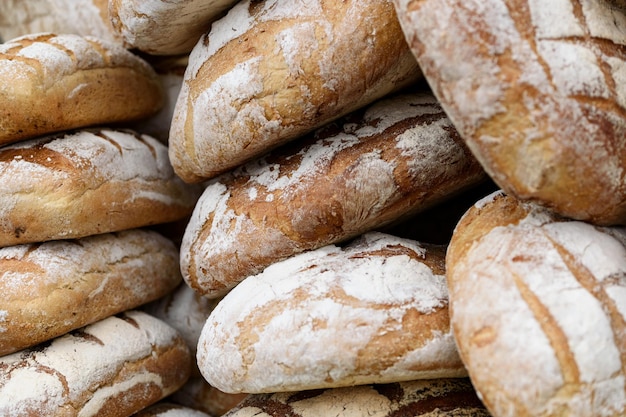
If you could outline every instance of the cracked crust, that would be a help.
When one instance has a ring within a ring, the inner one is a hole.
[[[626,223],[626,170],[626,82],[626,17],[615,2],[593,0],[545,2],[533,0],[446,1],[428,0],[395,0],[394,4],[407,39],[430,85],[459,132],[490,175],[507,192],[521,199],[538,202],[566,216],[603,225]]]

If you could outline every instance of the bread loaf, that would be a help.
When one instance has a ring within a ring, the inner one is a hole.
[[[409,44],[434,92],[461,135],[489,174],[507,193],[521,199],[538,202],[565,216],[602,225],[626,224],[626,189],[623,179],[626,156],[626,14],[610,1],[580,1],[561,0],[556,2],[484,0],[427,0],[423,1],[393,0]]]
[[[170,156],[176,173],[187,182],[198,182],[229,170],[336,118],[359,108],[393,91],[401,89],[421,78],[421,74],[401,32],[392,4],[386,0],[349,1],[317,0],[304,3],[291,0],[273,0],[265,1],[243,0],[230,9],[227,15],[213,23],[211,30],[200,39],[191,53],[185,79],[175,108],[170,135]]]
[[[11,105],[0,108],[0,145],[61,131],[94,125],[133,121],[154,114],[163,104],[163,91],[155,71],[143,60],[118,44],[106,42],[90,36],[42,33],[22,36],[0,44],[0,100]]]
[[[0,210],[0,247],[47,240],[77,238],[103,233],[129,229],[181,219],[190,214],[201,190],[186,184],[175,175],[169,162],[166,147],[153,138],[130,131],[100,128],[47,136],[5,146],[0,149]]]
[[[171,55],[184,54],[190,52],[201,36],[210,29],[212,22],[222,15],[237,0],[171,0],[167,1],[155,0],[109,0],[108,5],[111,24],[127,48],[140,50],[146,53],[154,55]]]
[[[204,413],[204,412],[172,403],[166,402],[161,402],[147,408],[132,416],[135,417],[210,417],[210,415]]]
[[[372,231],[343,248],[332,245],[297,255],[268,267],[261,274],[247,278],[224,297],[210,315],[202,331],[198,344],[197,361],[204,378],[213,386],[225,392],[262,393],[290,391],[435,378],[462,377],[467,375],[458,355],[449,325],[447,292],[444,267],[445,247],[422,245],[416,242]]]
[[[273,263],[300,252],[343,241],[420,211],[444,200],[459,191],[485,179],[484,171],[464,146],[453,127],[433,97],[423,92],[386,98],[337,122],[317,130],[315,134],[240,167],[211,181],[198,201],[188,225],[181,246],[181,270],[188,285],[207,297],[221,296],[247,276],[256,274]]]
[[[489,417],[490,415],[477,397],[468,379],[439,379],[359,386],[311,391],[252,395],[239,406],[223,416],[226,417],[297,417],[320,416],[361,417],[365,416],[388,417]]]
[[[449,246],[446,262],[453,330],[461,356],[477,391],[492,414],[499,417],[591,416],[613,417],[626,416],[626,229],[619,227],[606,228],[562,218],[537,205],[520,201],[500,191],[481,200],[468,211],[456,228]]]
[[[178,252],[173,243],[154,232],[137,229],[64,241],[52,241],[41,244],[27,244],[0,248],[0,292],[3,297],[0,325],[0,356],[20,350],[62,335],[70,331],[129,309],[134,308],[168,294],[182,281],[178,266]]]
[[[117,316],[113,316],[55,339],[49,343],[35,348],[0,357],[0,416],[30,416],[69,417],[106,416],[125,417],[143,409],[172,393],[181,386],[189,375],[190,356],[186,345],[174,330],[161,321],[141,312],[130,311]]]
[[[121,38],[114,30],[108,15],[108,0],[3,0],[0,4],[0,35],[3,39],[8,40],[29,34],[45,32],[64,34],[89,35],[110,42],[116,42],[121,43]]]

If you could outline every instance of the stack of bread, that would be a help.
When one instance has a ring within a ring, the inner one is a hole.
[[[0,286],[5,294],[0,309],[0,414],[15,416],[319,416],[616,417],[626,415],[626,57],[626,9],[620,1],[452,0],[237,0],[79,0],[30,0],[0,4],[0,93],[6,104],[0,111],[0,193]]]

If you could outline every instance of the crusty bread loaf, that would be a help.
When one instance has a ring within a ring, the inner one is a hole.
[[[486,170],[505,191],[521,199],[536,201],[568,217],[600,224],[626,224],[626,189],[623,178],[626,158],[626,15],[623,11],[624,2],[562,0],[557,2],[518,0],[427,0],[423,1],[395,0],[397,12],[408,41],[435,94],[460,133]],[[621,11],[614,3],[621,3]]]
[[[228,11],[227,15],[213,23],[210,31],[200,39],[190,56],[184,83],[175,108],[170,136],[170,155],[175,171],[187,182],[198,182],[229,170],[307,132],[369,103],[393,91],[398,90],[421,78],[421,73],[405,41],[392,5],[388,0],[345,1],[317,0],[304,3],[292,0],[272,0],[266,1],[242,0]]]
[[[212,22],[222,15],[231,5],[235,4],[237,0],[108,0],[108,6],[111,24],[127,48],[140,50],[153,55],[176,55],[190,52],[201,36],[210,29]]]
[[[133,417],[210,417],[212,416],[201,411],[168,402],[160,402],[149,407],[133,415]]]
[[[248,277],[221,300],[210,315],[202,331],[198,344],[197,361],[204,378],[213,386],[225,392],[236,393],[268,393],[436,378],[468,376],[457,352],[448,317],[448,298],[444,266],[445,247],[428,245],[372,231],[343,248],[332,245],[297,255],[268,267],[259,275]]]
[[[3,0],[0,4],[0,37],[7,40],[35,33],[48,32],[62,34],[74,34],[84,36],[89,35],[110,42],[117,42],[121,43],[121,39],[113,28],[108,15],[108,0]]]
[[[459,191],[481,181],[485,176],[484,171],[466,148],[434,98],[425,92],[386,98],[341,120],[317,130],[315,134],[238,168],[211,181],[198,201],[181,243],[181,270],[188,285],[208,297],[220,296],[246,277],[260,272],[270,264],[300,252],[345,240],[417,212],[442,201]]]
[[[106,42],[90,36],[42,33],[22,36],[0,44],[0,101],[12,104],[0,107],[0,145],[61,131],[93,125],[132,121],[154,114],[162,106],[163,92],[158,77],[150,65],[118,44]]]
[[[468,379],[441,379],[437,380],[425,380],[330,389],[269,394],[253,394],[239,406],[223,417],[289,417],[326,416],[359,417],[367,416],[386,417],[490,417],[488,412],[477,397]]]
[[[520,201],[501,192],[497,192],[479,201],[470,209],[457,226],[449,246],[446,263],[450,296],[451,322],[461,356],[477,391],[494,416],[505,417],[591,416],[616,417],[626,415],[626,257],[626,228],[605,228],[560,217],[537,205]]]
[[[74,238],[168,222],[183,218],[190,214],[201,190],[187,184],[175,175],[169,162],[166,147],[155,139],[126,130],[114,130],[103,128],[53,135],[0,147],[0,209],[0,247],[32,242]]]
[[[152,231],[136,229],[112,234],[105,234],[67,241],[63,240],[47,242],[42,244],[27,244],[0,248],[0,293],[2,297],[2,314],[0,322],[0,356],[19,350],[62,335],[70,331],[129,309],[134,308],[168,294],[182,281],[178,266],[178,252],[173,243]]]
[[[187,346],[173,328],[143,312],[129,311],[118,316],[113,316],[55,339],[49,343],[35,348],[0,357],[0,415],[11,416],[86,417],[90,416],[113,417],[126,417],[164,398],[180,387],[188,377],[191,360]]]

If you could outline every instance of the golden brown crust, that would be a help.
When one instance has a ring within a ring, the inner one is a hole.
[[[154,70],[144,61],[118,45],[102,41],[92,37],[75,35],[33,34],[14,39],[0,46],[0,99],[12,105],[3,107],[0,111],[0,144],[11,143],[55,132],[94,125],[133,121],[150,116],[158,111],[164,101],[162,87]]]

